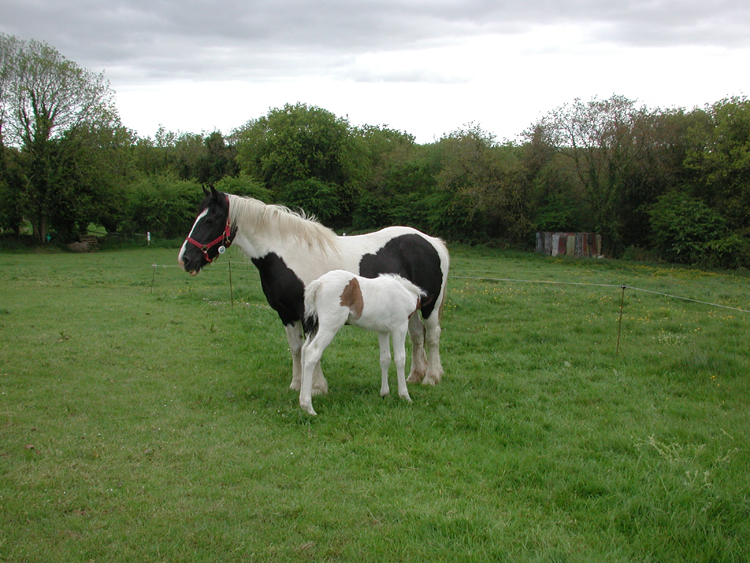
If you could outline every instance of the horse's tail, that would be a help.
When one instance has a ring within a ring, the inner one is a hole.
[[[304,304],[303,327],[305,334],[313,334],[318,329],[318,319],[317,310],[315,305],[316,295],[321,284],[320,280],[316,280],[305,286],[304,299]]]
[[[398,279],[407,290],[416,298],[420,301],[427,296],[427,292],[409,280],[398,275]]]

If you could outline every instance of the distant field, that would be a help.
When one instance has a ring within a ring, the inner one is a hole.
[[[629,289],[625,292],[619,351],[616,355],[622,285],[750,310],[748,276],[605,261],[574,261],[455,247],[442,341],[445,378],[438,387],[410,386],[413,404],[380,396],[377,337],[353,328],[344,328],[322,358],[331,394],[313,398],[318,417],[305,416],[289,386],[291,367],[282,326],[262,295],[256,272],[232,252],[193,279],[175,267],[177,250],[150,249],[84,254],[0,254],[0,560],[33,562],[144,561],[355,561],[359,562],[492,561],[541,562],[747,561],[750,550],[750,313]],[[232,260],[234,308],[230,305],[228,257]]]

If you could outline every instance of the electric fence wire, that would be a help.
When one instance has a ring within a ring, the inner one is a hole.
[[[582,286],[613,288],[623,289],[653,294],[669,298],[681,300],[714,307],[732,310],[738,312],[750,314],[750,310],[732,306],[715,303],[667,293],[637,287],[625,284],[610,284],[583,282],[573,282],[549,280],[533,280],[510,278],[499,278],[475,276],[458,276],[450,275],[449,279],[460,279],[481,281],[540,284]],[[243,269],[251,270],[254,268],[250,264],[234,263],[232,267]],[[179,268],[179,265],[158,265],[154,263],[151,268]],[[223,266],[215,265],[210,270],[224,270]],[[211,271],[207,269],[203,271]]]
[[[750,313],[750,310],[686,297],[637,287],[624,284],[620,285],[583,282],[571,282],[548,280],[531,280],[504,278],[476,277],[467,276],[449,276],[455,279],[465,279],[481,281],[524,283],[532,283],[556,285],[563,285],[586,286],[626,289],[658,295],[665,297],[692,302],[705,305],[732,310],[744,313]]]

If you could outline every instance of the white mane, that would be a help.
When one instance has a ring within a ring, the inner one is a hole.
[[[316,245],[324,251],[328,249],[336,250],[337,235],[330,229],[320,223],[313,217],[309,217],[302,213],[295,212],[283,206],[266,204],[254,198],[230,195],[230,219],[232,224],[242,228],[246,228],[259,235],[278,237],[283,240],[288,237],[312,245]]]

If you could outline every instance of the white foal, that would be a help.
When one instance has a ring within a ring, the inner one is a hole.
[[[380,350],[381,384],[381,396],[389,395],[388,374],[391,359],[389,338],[392,334],[394,358],[396,364],[399,396],[411,402],[405,380],[405,340],[408,330],[410,317],[418,311],[424,291],[401,276],[387,274],[374,278],[364,278],[342,270],[332,270],[305,287],[305,326],[308,336],[302,348],[302,377],[300,393],[300,406],[310,414],[315,415],[311,397],[314,370],[324,351],[344,324],[349,324],[377,332]]]

